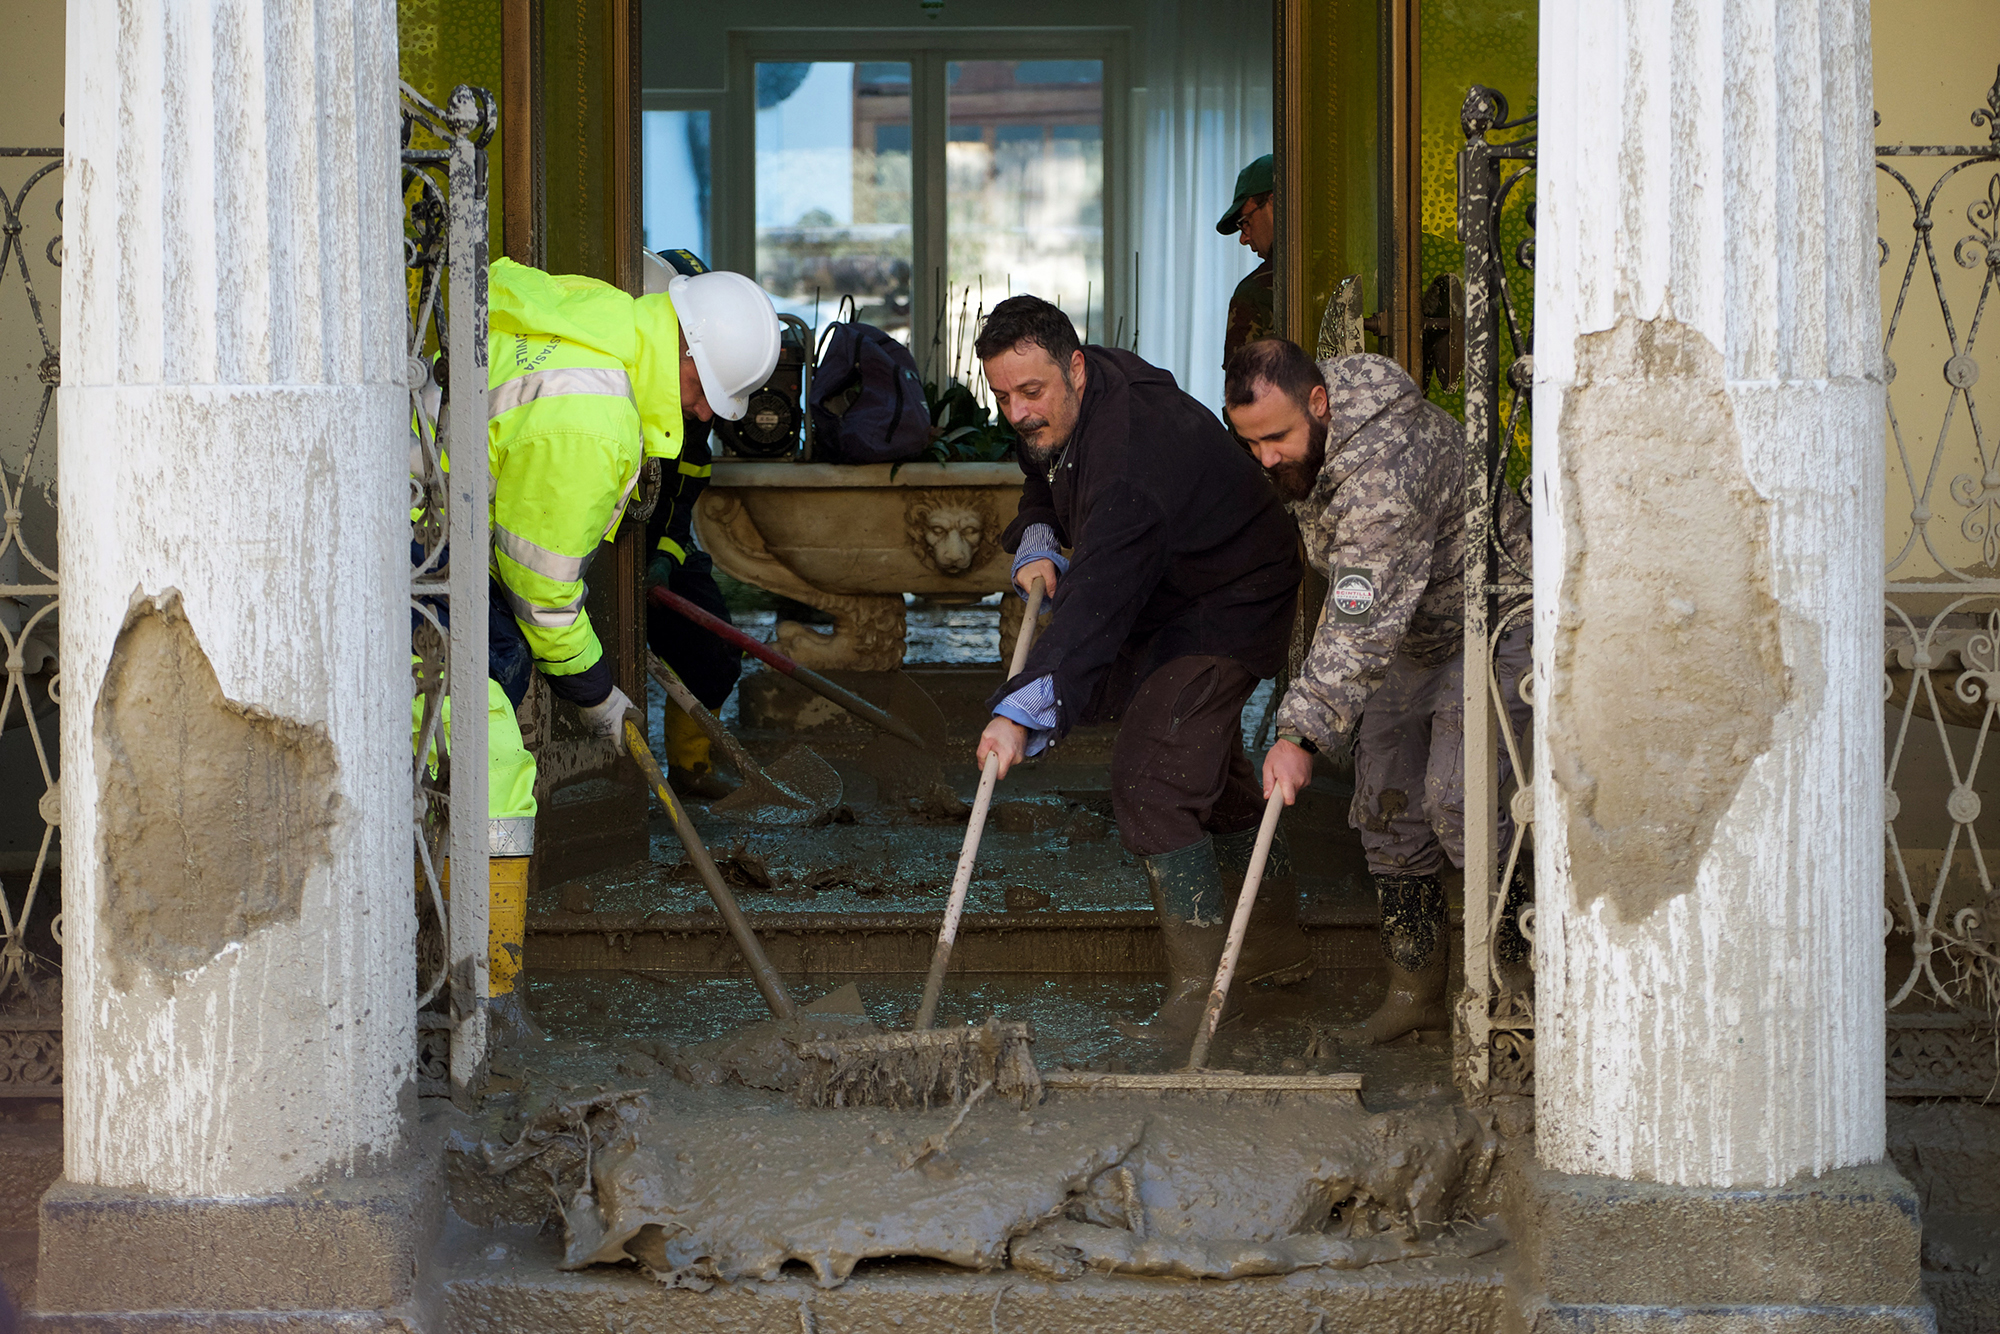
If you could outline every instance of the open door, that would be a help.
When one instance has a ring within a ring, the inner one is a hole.
[[[1328,302],[1346,278],[1360,279],[1368,350],[1391,356],[1416,376],[1421,356],[1420,283],[1422,268],[1420,0],[1276,0],[1274,69],[1279,257],[1277,322],[1284,335],[1312,350]]]
[[[641,289],[638,77],[640,0],[448,0],[420,12],[407,5],[399,18],[404,78],[434,99],[461,82],[496,90],[502,124],[488,152],[500,179],[490,182],[493,251],[537,268],[596,277],[637,294]],[[556,709],[539,679],[519,712],[524,736],[538,763],[535,884],[548,872],[560,880],[647,856],[647,792],[637,767],[582,732],[572,711]],[[627,519],[613,547],[595,561],[586,608],[612,661],[615,680],[630,698],[644,701],[643,524]]]
[[[1499,6],[1446,5],[1409,0],[1275,0],[1275,133],[1279,189],[1277,314],[1282,332],[1312,350],[1328,303],[1346,278],[1358,278],[1364,295],[1365,349],[1395,358],[1441,406],[1461,409],[1463,243],[1457,234],[1457,155],[1465,141],[1460,112],[1474,83],[1499,90],[1518,116],[1535,108],[1538,20],[1534,4]],[[1506,235],[1517,244],[1531,231],[1531,191],[1513,199]]]

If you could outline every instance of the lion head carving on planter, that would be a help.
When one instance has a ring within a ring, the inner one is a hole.
[[[915,492],[905,504],[906,531],[912,549],[923,563],[946,576],[964,575],[994,553],[998,531],[991,500],[984,495],[939,489]]]

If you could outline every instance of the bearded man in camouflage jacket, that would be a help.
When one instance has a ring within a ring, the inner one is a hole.
[[[1314,364],[1293,342],[1267,338],[1240,349],[1227,366],[1225,395],[1232,423],[1266,470],[1299,525],[1309,563],[1327,579],[1329,592],[1307,654],[1278,707],[1278,739],[1264,758],[1264,793],[1281,790],[1288,805],[1312,778],[1313,753],[1354,747],[1355,791],[1351,811],[1380,898],[1390,994],[1362,1030],[1365,1039],[1379,1044],[1416,1030],[1447,1027],[1444,862],[1464,865],[1463,646],[1465,527],[1463,427],[1427,400],[1403,368],[1387,358],[1362,353]],[[1520,737],[1529,716],[1517,684],[1531,668],[1526,616],[1518,616],[1497,643],[1495,662],[1510,727]],[[1511,887],[1496,945],[1503,965],[1519,965],[1527,953],[1515,916],[1527,893],[1524,877]],[[1528,551],[1528,511],[1511,488],[1503,488],[1498,518],[1506,548],[1520,556]],[[1502,606],[1500,625],[1520,607]],[[1509,777],[1504,747],[1500,784]]]

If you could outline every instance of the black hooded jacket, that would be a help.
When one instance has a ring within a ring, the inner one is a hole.
[[[1183,655],[1214,655],[1235,658],[1260,677],[1274,676],[1285,662],[1300,571],[1296,527],[1260,468],[1207,409],[1180,389],[1170,374],[1123,350],[1089,346],[1079,420],[1066,447],[1046,469],[1023,457],[1025,480],[1018,514],[1001,541],[1011,553],[1032,523],[1048,523],[1073,556],[1069,573],[1058,580],[1051,624],[1030,651],[1024,671],[992,697],[991,706],[1039,676],[1054,674],[1059,717],[1058,732],[1116,717],[1138,684],[1158,666]]]

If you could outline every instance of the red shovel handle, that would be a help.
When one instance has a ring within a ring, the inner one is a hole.
[[[657,583],[649,589],[650,600],[714,634],[730,645],[750,654],[864,720],[919,749],[925,748],[925,742],[916,731],[883,710],[788,657]]]

